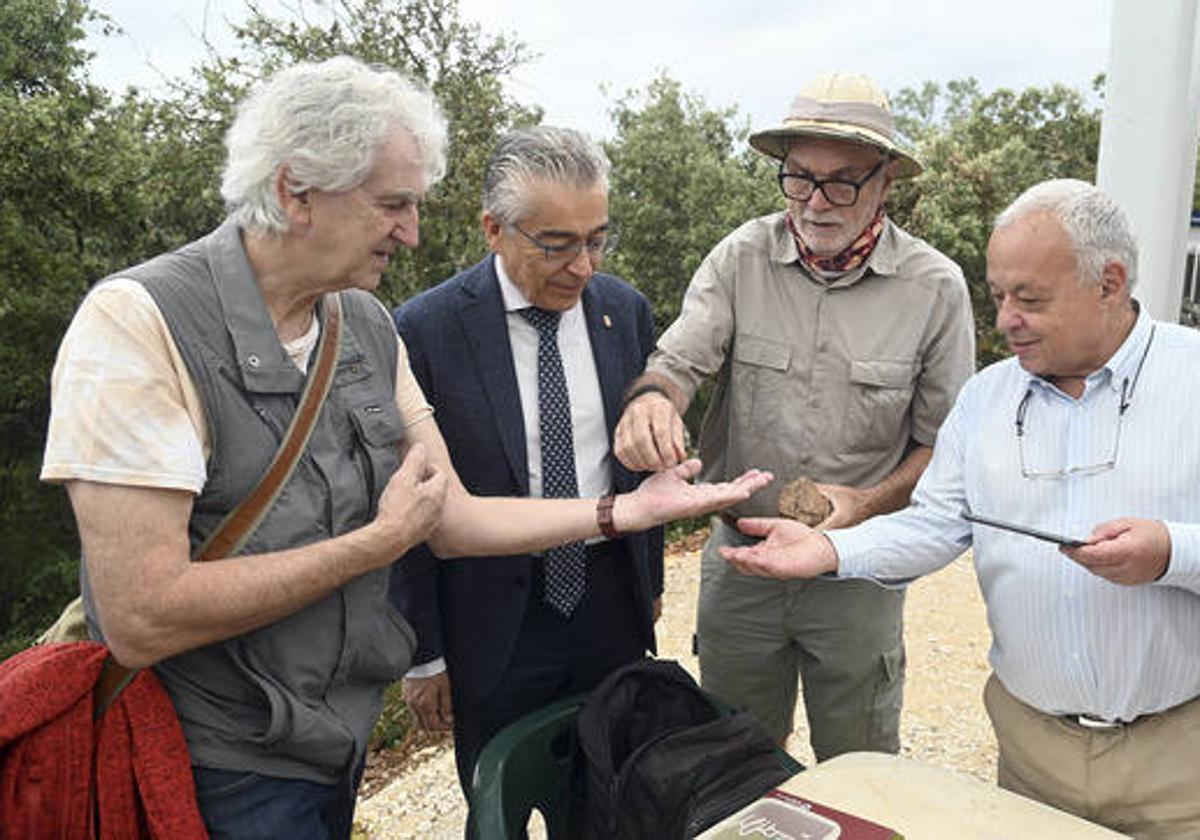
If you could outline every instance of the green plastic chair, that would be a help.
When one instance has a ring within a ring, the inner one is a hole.
[[[568,840],[579,832],[571,833],[568,784],[572,775],[569,771],[573,738],[569,734],[586,695],[580,694],[552,703],[515,721],[492,738],[480,754],[473,776],[470,818],[480,840],[512,840],[523,836],[532,810],[539,810],[545,822],[548,840]],[[780,765],[794,774],[803,770],[804,766],[780,747],[776,752]],[[708,699],[722,715],[732,714],[734,709],[709,695]]]
[[[570,735],[584,697],[580,694],[557,701],[524,716],[503,729],[488,742],[477,761],[473,778],[470,816],[480,840],[509,840],[523,836],[532,810],[536,808],[542,814],[546,827],[548,840],[568,840],[571,836],[569,822],[569,765],[573,739]]]

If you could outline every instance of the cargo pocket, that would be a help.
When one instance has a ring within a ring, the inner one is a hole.
[[[262,747],[271,747],[310,737],[320,729],[305,718],[310,711],[317,708],[333,680],[344,642],[341,597],[333,593],[278,621],[225,642],[225,648],[243,680],[260,695],[259,705],[267,714],[261,728],[242,732],[242,739]],[[313,628],[324,628],[324,632],[318,633]]]
[[[887,450],[896,444],[898,432],[910,407],[916,370],[915,361],[852,361],[850,365],[850,385],[843,427],[844,431],[843,450],[848,451],[874,451]]]
[[[348,678],[353,681],[381,685],[386,685],[404,676],[411,664],[417,641],[416,634],[401,615],[389,604],[384,604],[382,609],[375,610],[366,632],[354,642],[352,653],[353,663]]]
[[[899,748],[899,723],[902,706],[906,659],[904,646],[902,642],[881,653],[878,677],[871,716],[871,730],[869,741],[872,750],[896,752]]]
[[[353,408],[350,413],[360,455],[363,460],[363,466],[373,515],[378,497],[401,462],[399,449],[404,437],[405,427],[402,416],[394,403],[385,398],[377,402]]]
[[[245,733],[241,738],[260,752],[268,753],[274,758],[293,761],[311,767],[320,773],[335,776],[343,770],[354,751],[354,741],[346,726],[322,700],[323,692],[314,697],[312,691],[297,690],[295,674],[273,673],[273,669],[262,661],[260,651],[247,652],[241,668],[244,679],[262,694],[268,718],[265,730]],[[303,657],[293,652],[293,663]]]

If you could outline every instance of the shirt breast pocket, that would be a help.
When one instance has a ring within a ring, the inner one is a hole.
[[[848,451],[880,451],[890,449],[896,445],[911,404],[917,366],[915,362],[900,360],[853,360],[850,365],[850,384],[844,425],[844,448]]]
[[[735,428],[754,438],[769,439],[778,435],[781,431],[784,411],[788,410],[788,378],[792,349],[790,344],[749,334],[738,334],[734,345],[732,379],[732,412],[737,421]]]

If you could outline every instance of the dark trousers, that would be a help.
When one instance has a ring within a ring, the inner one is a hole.
[[[351,780],[330,785],[303,780],[264,776],[255,773],[193,767],[199,808],[211,840],[274,840],[281,837],[290,840],[349,840],[351,833],[355,798],[362,770],[361,764]]]
[[[646,648],[635,598],[630,563],[622,546],[600,543],[588,549],[587,587],[582,599],[568,619],[545,604],[540,584],[534,587],[509,665],[497,688],[485,700],[468,709],[455,708],[455,755],[460,784],[469,800],[474,767],[480,752],[490,739],[507,724],[536,709],[562,697],[592,689],[613,669],[644,656]]]

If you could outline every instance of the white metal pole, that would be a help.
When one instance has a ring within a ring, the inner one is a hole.
[[[1155,318],[1175,322],[1179,318],[1188,228],[1196,161],[1200,87],[1200,38],[1197,31],[1197,0],[1114,0],[1110,49],[1100,143],[1097,182],[1130,212],[1139,244],[1138,276],[1135,295]]]

